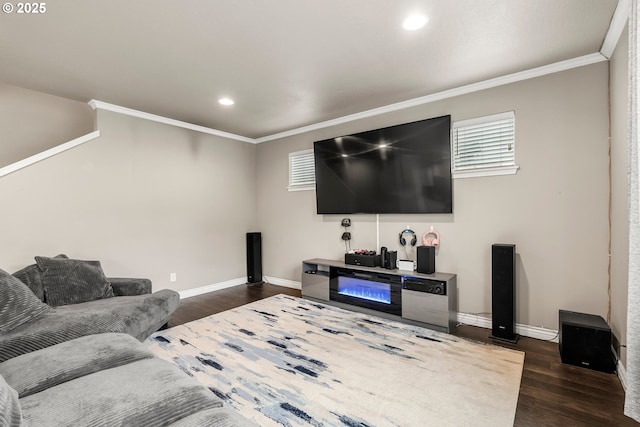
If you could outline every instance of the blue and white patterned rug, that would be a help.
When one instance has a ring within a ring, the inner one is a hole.
[[[488,426],[513,426],[525,353],[477,343],[427,329],[341,309],[290,296],[279,295],[153,334],[146,342],[156,355],[173,363],[208,387],[229,406],[263,426]]]

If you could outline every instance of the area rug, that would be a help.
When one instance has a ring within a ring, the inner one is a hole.
[[[477,343],[427,329],[341,309],[299,298],[278,295],[154,334],[145,342],[157,356],[172,362],[189,375],[194,377],[241,414],[262,426],[486,426],[513,426],[525,353],[495,346]]]

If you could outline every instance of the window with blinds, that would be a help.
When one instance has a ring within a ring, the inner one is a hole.
[[[512,111],[504,113],[467,120],[454,122],[452,127],[453,177],[458,178],[493,175],[515,174],[519,167],[515,163],[515,115]]]
[[[289,184],[287,188],[290,191],[311,190],[315,189],[315,175],[314,154],[312,149],[311,149],[289,153]]]

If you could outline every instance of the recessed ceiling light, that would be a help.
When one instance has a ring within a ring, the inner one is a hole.
[[[220,98],[218,102],[222,105],[226,106],[230,106],[234,104],[234,102],[232,99],[224,97],[225,98]]]
[[[425,26],[429,19],[426,15],[420,14],[414,14],[407,17],[403,22],[403,28],[407,30],[412,31],[419,29]]]

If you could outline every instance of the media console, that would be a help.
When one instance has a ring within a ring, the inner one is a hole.
[[[426,327],[448,333],[454,330],[457,322],[457,296],[456,275],[445,273],[424,274],[413,271],[391,270],[375,267],[348,265],[341,261],[321,259],[310,259],[302,262],[302,296],[305,298],[352,310]]]

